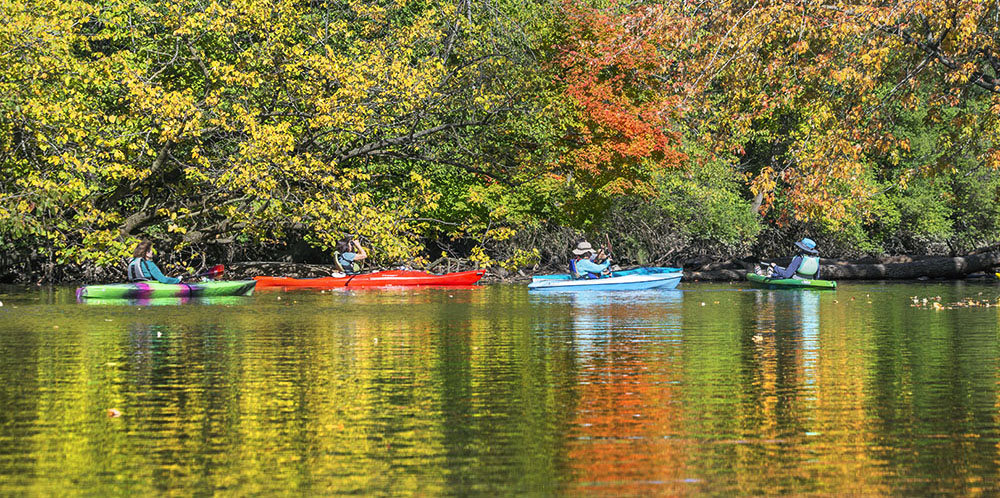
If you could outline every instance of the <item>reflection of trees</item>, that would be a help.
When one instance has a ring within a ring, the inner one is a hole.
[[[77,307],[79,320],[61,330],[62,346],[46,344],[25,353],[57,390],[33,389],[26,400],[50,409],[41,415],[52,422],[37,438],[43,445],[22,449],[21,454],[58,455],[33,464],[30,475],[46,476],[47,493],[82,489],[117,489],[122,492],[157,494],[170,490],[211,490],[243,494],[443,493],[556,491],[564,459],[560,454],[566,420],[572,413],[574,354],[568,336],[530,333],[568,318],[565,309],[547,308],[538,313],[521,292],[503,294],[502,302],[488,301],[483,289],[341,293],[286,293],[260,298],[254,306]],[[121,410],[123,417],[109,420],[104,412],[112,406]],[[126,478],[109,485],[107,472]],[[66,362],[66,353],[80,357]],[[41,358],[60,357],[46,364]]]
[[[864,297],[846,288],[833,293],[769,292],[677,293],[685,299],[539,297],[502,289],[302,293],[255,296],[249,306],[90,306],[50,303],[54,313],[33,312],[5,322],[0,336],[4,450],[2,491],[58,495],[87,490],[151,494],[214,492],[225,494],[596,494],[895,494],[910,495],[991,492],[998,469],[997,318],[987,309],[936,311],[892,305],[905,294]],[[119,408],[124,416],[109,420],[106,409]]]
[[[690,451],[686,464],[714,488],[738,494],[766,494],[791,491],[829,493],[871,492],[879,489],[864,477],[878,478],[880,472],[866,455],[863,407],[864,393],[855,383],[864,379],[862,357],[843,345],[845,320],[833,303],[835,294],[781,290],[736,293],[715,307],[685,302],[684,405],[686,409],[684,430],[700,444],[695,451]]]
[[[41,343],[42,336],[36,332],[29,322],[16,319],[16,313],[5,294],[6,307],[0,307],[0,408],[0,442],[1,454],[5,456],[0,467],[0,483],[7,482],[9,487],[30,484],[31,477],[35,472],[35,462],[28,458],[15,458],[16,456],[33,455],[38,449],[36,439],[27,436],[32,432],[31,421],[44,412],[43,399],[37,394],[48,379],[42,365],[43,355],[53,351]]]
[[[865,407],[869,415],[875,456],[900,474],[892,493],[910,495],[947,494],[968,495],[996,489],[996,476],[1000,473],[998,419],[997,362],[1000,356],[997,340],[997,317],[978,309],[957,310],[944,313],[922,310],[907,313],[905,309],[891,309],[882,315],[876,339],[871,342],[874,353],[870,367],[871,391]]]
[[[581,361],[577,378],[579,399],[568,451],[577,490],[598,486],[593,490],[602,495],[639,495],[656,492],[680,491],[684,489],[683,480],[688,471],[684,464],[684,446],[664,443],[664,437],[680,433],[680,405],[676,402],[678,388],[670,381],[677,377],[676,366],[667,360],[680,355],[675,339],[680,335],[680,293],[663,294],[651,293],[648,301],[628,302],[630,294],[617,296],[594,294],[574,297],[576,320],[574,334],[578,339],[578,355]]]

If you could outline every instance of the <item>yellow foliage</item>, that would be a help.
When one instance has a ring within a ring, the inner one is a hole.
[[[343,233],[360,233],[381,260],[413,259],[419,249],[418,238],[427,227],[420,214],[437,208],[441,195],[433,183],[411,167],[392,182],[375,180],[363,161],[351,158],[386,153],[392,146],[378,143],[413,133],[412,123],[400,117],[440,104],[444,82],[476,77],[475,63],[458,76],[432,48],[448,36],[447,20],[455,20],[456,6],[413,6],[403,0],[385,3],[350,0],[350,9],[320,23],[303,3],[290,0],[165,1],[123,0],[99,7],[79,0],[43,0],[28,2],[1,1],[0,94],[4,95],[0,124],[26,122],[37,158],[16,165],[18,194],[0,193],[0,233],[25,229],[59,242],[56,249],[75,261],[109,261],[137,239],[133,233],[121,233],[126,218],[145,210],[152,216],[148,226],[179,240],[211,223],[242,227],[242,235],[259,240],[280,240],[288,226],[304,227],[309,240],[328,250]],[[475,99],[486,113],[500,97],[484,87]],[[410,21],[385,29],[386,20],[400,13]],[[353,151],[361,136],[369,140],[370,151]],[[57,220],[69,220],[58,229]]]

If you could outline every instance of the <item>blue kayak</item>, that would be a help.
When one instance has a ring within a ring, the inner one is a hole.
[[[657,289],[675,289],[683,276],[680,268],[662,267],[643,267],[630,270],[614,271],[608,276],[597,279],[577,279],[568,274],[542,275],[533,277],[532,282],[527,286],[531,290],[634,290]]]

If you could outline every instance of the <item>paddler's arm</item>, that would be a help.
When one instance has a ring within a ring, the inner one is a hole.
[[[582,259],[576,263],[576,268],[578,273],[585,272],[600,274],[608,268],[611,262],[610,258],[600,264],[595,263],[587,259]]]
[[[145,266],[144,270],[148,271],[150,276],[160,283],[169,284],[181,283],[181,278],[171,277],[166,277],[154,262],[147,260],[142,262]]]
[[[352,243],[355,249],[355,256],[352,261],[355,262],[359,262],[366,259],[367,255],[366,251],[360,244],[357,240],[353,240]]]

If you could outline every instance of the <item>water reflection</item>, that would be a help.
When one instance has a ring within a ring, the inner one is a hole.
[[[758,362],[766,372],[762,372],[763,382],[774,387],[780,374],[786,385],[795,386],[801,384],[797,376],[802,375],[801,385],[811,389],[816,384],[816,363],[818,359],[821,314],[820,301],[822,293],[805,290],[783,290],[763,291],[753,291],[755,303],[755,322],[751,329]]]
[[[573,492],[593,492],[612,495],[663,492],[684,481],[678,471],[680,454],[671,447],[662,445],[664,435],[676,421],[672,399],[677,385],[668,359],[680,351],[683,341],[681,330],[685,293],[678,290],[654,291],[572,293],[564,298],[572,305],[573,329],[577,351],[577,405],[567,446],[574,481],[570,485]],[[539,295],[538,299],[557,300],[551,295]]]
[[[662,335],[652,335],[658,330],[679,330],[683,292],[678,290],[648,290],[637,291],[546,292],[530,294],[531,300],[543,305],[569,304],[572,317],[572,332],[577,349],[582,353],[616,339],[640,341],[650,338],[661,339]]]
[[[801,415],[811,410],[810,401],[815,400],[817,355],[820,338],[821,309],[820,305],[821,293],[800,290],[753,291],[754,305],[751,309],[754,320],[745,334],[750,336],[752,344],[746,350],[747,356],[744,361],[744,370],[747,376],[745,395],[757,405],[758,412],[750,415],[760,431],[764,431],[765,436],[759,439],[779,441],[818,434],[817,428],[809,426]]]
[[[819,305],[820,299],[820,294],[816,292],[801,292],[801,303],[800,307],[802,319],[801,334],[802,338],[801,347],[803,358],[803,372],[805,385],[814,389],[816,382],[816,368],[819,357],[819,348],[820,342],[819,337],[820,309]]]
[[[200,305],[245,305],[250,303],[245,296],[214,296],[212,297],[175,297],[144,299],[79,299],[78,302],[91,306],[176,306],[190,303]]]
[[[155,303],[81,306],[61,290],[11,293],[0,310],[0,454],[0,492],[6,495],[246,494],[479,495],[856,495],[997,494],[1000,474],[1000,396],[997,391],[1000,352],[996,311],[987,308],[938,311],[908,306],[911,294],[940,295],[947,301],[998,290],[988,286],[845,285],[834,293],[754,290],[703,284],[672,291],[533,293],[514,285],[467,289],[400,289],[261,293],[229,303],[159,307]],[[111,407],[123,416],[108,418]]]

